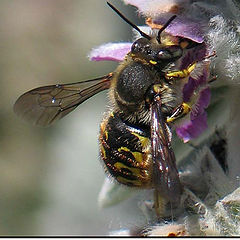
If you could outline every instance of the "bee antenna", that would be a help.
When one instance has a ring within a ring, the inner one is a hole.
[[[141,36],[147,38],[145,39],[151,40],[151,37],[145,33],[140,30],[137,26],[128,19],[117,9],[111,4],[108,2],[107,1],[108,6],[114,11],[126,22],[136,30],[139,32]]]
[[[159,44],[161,43],[160,34],[161,36],[161,34],[169,25],[177,16],[175,15],[173,15],[162,27],[158,32],[158,34],[157,38],[156,38]]]

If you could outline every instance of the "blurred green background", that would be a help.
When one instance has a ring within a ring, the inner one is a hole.
[[[76,110],[53,126],[46,128],[32,126],[18,118],[13,112],[13,105],[16,99],[23,93],[35,87],[58,83],[69,83],[94,78],[110,72],[116,67],[116,63],[108,62],[90,62],[86,56],[92,48],[107,42],[130,41],[132,36],[131,28],[118,17],[106,4],[106,0],[0,0],[0,79],[1,83],[0,94],[0,228],[0,235],[62,235],[66,234],[89,235],[103,235],[114,229],[126,226],[134,219],[133,208],[124,203],[119,207],[103,210],[98,208],[97,198],[105,176],[104,171],[99,160],[98,149],[98,131],[102,116],[107,106],[107,96],[106,92],[101,93],[83,104]],[[138,19],[133,7],[124,5],[120,0],[110,1],[127,16],[138,24],[144,21]]]

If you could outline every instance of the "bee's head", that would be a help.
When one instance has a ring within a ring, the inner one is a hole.
[[[162,66],[174,61],[181,57],[183,53],[182,47],[181,47],[177,45],[165,45],[158,42],[153,39],[148,39],[143,37],[139,39],[134,42],[131,48],[131,53],[135,56],[143,59],[152,64],[157,66],[160,65]]]
[[[159,30],[157,36],[152,38],[148,36],[142,35],[143,37],[139,39],[134,42],[131,49],[131,53],[140,57],[140,58],[144,58],[145,60],[151,64],[156,66],[157,67],[163,67],[168,64],[175,61],[182,56],[183,52],[183,50],[181,46],[177,45],[170,45],[162,44],[161,41],[161,34],[167,27],[176,17],[176,15],[173,15]]]
[[[158,33],[157,37],[153,38],[145,33],[133,23],[128,19],[120,12],[114,6],[107,2],[108,5],[126,22],[139,32],[142,37],[134,42],[132,46],[131,51],[132,55],[135,56],[134,55],[140,58],[145,60],[151,64],[156,65],[156,67],[162,67],[174,61],[182,56],[182,49],[181,47],[176,45],[172,45],[168,46],[168,45],[161,44],[161,34],[167,27],[176,17],[176,15],[173,15],[162,27],[158,32]]]

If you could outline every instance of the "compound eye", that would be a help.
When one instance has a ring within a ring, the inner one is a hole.
[[[138,42],[134,42],[131,48],[131,52],[133,53],[138,52],[140,47]]]
[[[131,48],[131,52],[133,53],[137,53],[140,52],[146,48],[149,44],[149,40],[148,40],[144,38],[139,38],[141,39],[136,40],[133,44]]]
[[[159,59],[163,60],[172,58],[172,55],[166,50],[160,50],[157,55],[158,59]]]

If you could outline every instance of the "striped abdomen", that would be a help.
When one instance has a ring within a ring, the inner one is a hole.
[[[101,124],[100,135],[100,150],[102,159],[104,162],[106,170],[120,183],[125,185],[137,187],[146,188],[152,187],[152,171],[151,148],[150,140],[149,138],[150,134],[148,129],[144,127],[140,128],[139,127],[131,126],[122,120],[118,113],[110,113],[109,117],[104,120]]]

